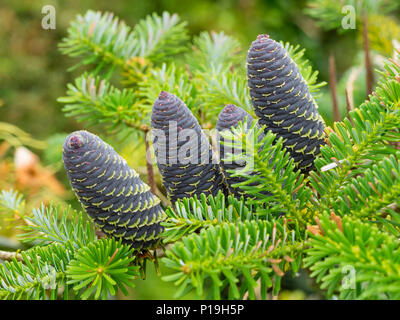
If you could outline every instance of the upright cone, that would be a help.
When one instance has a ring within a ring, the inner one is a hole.
[[[320,151],[320,146],[324,144],[324,122],[317,110],[317,106],[309,91],[307,84],[301,75],[298,67],[281,44],[271,39],[266,35],[259,35],[249,49],[247,60],[247,68],[248,84],[253,105],[261,125],[266,125],[266,130],[270,130],[279,137],[284,138],[284,144],[299,169],[306,173],[314,168],[313,162]]]
[[[86,131],[77,131],[72,133],[66,138],[63,149],[63,156],[64,164],[71,185],[83,207],[99,228],[108,235],[119,239],[137,249],[153,248],[158,244],[163,227],[159,223],[167,218],[159,203],[159,199],[150,192],[150,188],[141,180],[135,170],[131,169],[123,158],[117,154],[113,148],[97,136]]]
[[[153,145],[155,152],[158,167],[161,174],[164,185],[171,203],[175,203],[176,200],[197,195],[198,197],[203,193],[207,195],[216,195],[219,190],[227,194],[227,190],[225,184],[223,175],[213,151],[206,136],[202,130],[197,120],[188,108],[179,98],[172,94],[162,91],[155,102],[153,108],[151,118],[151,122],[153,137]]]

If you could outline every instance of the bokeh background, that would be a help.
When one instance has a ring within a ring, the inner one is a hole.
[[[88,9],[113,12],[131,26],[150,13],[167,11],[180,14],[182,20],[187,21],[190,34],[195,35],[204,30],[222,31],[237,38],[246,49],[259,33],[267,33],[274,39],[301,45],[306,50],[305,55],[315,70],[319,70],[319,81],[329,81],[328,63],[329,53],[335,55],[340,109],[343,116],[345,111],[344,89],[353,68],[362,65],[362,41],[359,28],[345,32],[335,29],[327,30],[305,11],[311,1],[299,0],[211,0],[193,1],[171,0],[126,0],[122,1],[96,0],[46,0],[42,1],[22,0],[0,0],[0,189],[18,189],[27,197],[27,211],[41,202],[69,202],[78,207],[70,190],[61,163],[61,151],[64,134],[76,130],[83,129],[84,125],[64,116],[61,104],[57,102],[57,98],[65,95],[67,83],[73,82],[74,78],[80,74],[80,70],[66,71],[73,63],[69,57],[62,55],[58,49],[58,44],[65,35],[70,22],[79,14],[84,14]],[[137,280],[137,287],[129,298],[140,299],[159,299],[172,298],[174,287],[161,282],[156,275],[153,267],[149,265],[148,280]],[[282,291],[281,299],[321,298],[312,288],[312,283],[305,276],[298,279],[286,281],[287,290]],[[14,238],[15,232],[0,215],[0,248],[14,249],[22,247]],[[56,10],[56,30],[44,30],[41,26],[43,5],[53,5]],[[327,85],[318,99],[323,115],[328,123],[332,122],[332,102]],[[357,105],[365,99],[364,71],[361,66],[355,82],[354,104]],[[380,16],[371,20],[371,28],[378,35],[372,45],[379,41],[381,30],[385,29]],[[378,66],[383,58],[390,56],[392,48],[386,49],[378,44],[374,64]],[[398,25],[395,21],[385,36],[391,40],[400,34]],[[128,162],[136,161],[135,151],[126,146],[120,152],[128,158]],[[399,20],[399,9],[390,10],[389,18],[382,20],[386,23]],[[139,161],[133,165],[140,173],[145,164]],[[16,148],[23,144],[27,149]]]
[[[113,12],[132,26],[143,17],[153,12],[160,13],[165,10],[178,13],[182,19],[188,21],[189,32],[194,35],[204,30],[223,31],[238,38],[244,47],[248,47],[259,33],[269,33],[273,39],[288,41],[306,48],[306,56],[320,73],[320,80],[328,80],[328,52],[334,51],[337,62],[338,77],[352,64],[358,47],[353,44],[354,33],[339,34],[335,31],[323,31],[312,18],[304,13],[307,1],[242,0],[198,1],[160,0],[144,1],[136,0],[124,1],[90,0],[82,1],[76,0],[56,1],[2,0],[0,6],[0,80],[1,113],[0,117],[22,128],[38,139],[44,139],[55,133],[64,131],[68,132],[79,127],[73,120],[65,118],[56,99],[65,94],[66,84],[72,81],[78,73],[66,72],[72,63],[70,58],[60,54],[57,45],[66,34],[66,29],[77,14],[83,14],[89,9]],[[56,8],[56,30],[43,30],[41,26],[42,6],[51,4]]]

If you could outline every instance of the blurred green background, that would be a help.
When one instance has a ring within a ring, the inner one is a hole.
[[[130,0],[120,1],[98,0],[46,0],[42,1],[22,0],[0,0],[0,122],[13,124],[31,135],[35,139],[48,141],[46,153],[40,147],[31,149],[44,164],[38,171],[39,176],[44,172],[50,172],[60,181],[67,194],[46,195],[46,199],[73,200],[60,160],[63,137],[62,133],[66,133],[84,128],[84,125],[64,116],[61,105],[55,99],[65,95],[67,83],[73,82],[82,70],[67,71],[74,61],[58,52],[58,44],[65,35],[70,22],[79,14],[84,14],[88,9],[113,12],[131,26],[150,13],[167,11],[180,14],[182,20],[187,21],[190,34],[195,35],[204,30],[222,31],[237,38],[241,43],[243,48],[247,48],[259,33],[267,33],[274,39],[298,45],[306,49],[305,55],[315,70],[319,70],[319,81],[329,81],[328,58],[331,51],[336,57],[337,79],[346,79],[338,83],[340,109],[343,117],[345,108],[344,97],[344,88],[352,66],[362,64],[361,41],[357,29],[344,33],[333,30],[327,31],[318,26],[315,20],[304,12],[308,2],[301,0],[211,0],[193,1],[171,0]],[[137,287],[129,298],[140,299],[173,299],[174,286],[161,282],[156,275],[153,266],[149,266],[148,280],[137,280]],[[284,282],[287,286],[280,298],[287,299],[320,297],[313,294],[312,285],[305,276]],[[0,189],[18,187],[18,177],[13,176],[15,168],[6,160],[12,150],[1,146],[2,139],[0,127]],[[53,5],[56,10],[56,30],[44,30],[41,25],[43,16],[41,8],[46,5]],[[322,114],[330,125],[332,120],[331,99],[328,85],[322,91],[322,95],[318,100]],[[364,72],[361,68],[358,76],[360,88],[355,88],[354,102],[356,106],[365,99],[364,80]],[[43,200],[43,194],[52,189],[52,183],[49,179],[46,191],[35,194],[35,201],[28,197],[29,204],[33,206]],[[12,235],[0,229],[0,237]],[[392,11],[392,16],[399,16],[399,11]],[[135,168],[144,167],[144,163],[138,163]]]
[[[72,0],[57,1],[53,0],[36,1],[22,0],[2,0],[0,6],[0,118],[17,125],[39,139],[43,139],[56,132],[69,132],[80,127],[73,120],[65,118],[61,111],[61,105],[56,102],[56,98],[65,94],[66,84],[72,81],[79,73],[71,73],[66,71],[72,64],[71,59],[60,54],[56,45],[66,34],[67,27],[77,14],[83,14],[89,9],[113,12],[132,26],[146,15],[155,11],[159,13],[165,10],[178,13],[184,20],[188,21],[188,27],[191,34],[196,34],[203,30],[223,31],[238,38],[245,49],[254,40],[257,34],[268,33],[272,38],[298,44],[305,48],[307,57],[315,68],[320,71],[320,80],[328,80],[328,54],[331,49],[335,52],[339,77],[353,62],[357,47],[352,44],[354,37],[352,32],[340,36],[335,31],[323,32],[310,17],[303,13],[306,1],[225,0],[215,1],[208,0],[198,1],[158,0],[146,1],[136,0],[124,1],[88,0],[84,1]],[[43,30],[41,24],[42,14],[41,10],[44,5],[53,5],[56,10],[56,30]]]

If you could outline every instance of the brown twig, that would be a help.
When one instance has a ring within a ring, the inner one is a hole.
[[[340,121],[340,114],[337,95],[336,82],[336,70],[334,54],[330,52],[329,59],[329,67],[330,89],[332,98],[333,118],[335,122]]]
[[[189,80],[191,80],[193,78],[193,74],[192,74],[188,64],[186,62],[185,66],[186,72],[187,72],[189,76]]]
[[[349,88],[347,88],[345,89],[346,101],[346,108],[347,114],[349,117],[349,112],[353,109],[353,105],[351,100],[353,99],[350,98],[351,92],[350,94]]]
[[[149,186],[152,193],[155,194],[157,193],[157,188],[155,182],[154,175],[153,166],[149,158],[149,153],[150,147],[149,142],[147,136],[147,132],[145,138],[146,158],[146,163],[148,182]]]
[[[353,99],[352,90],[349,89],[351,88],[347,88],[345,89],[346,101],[346,105],[347,117],[353,126],[354,126],[354,123],[350,115],[350,110],[351,112],[354,108]]]
[[[373,73],[370,55],[369,45],[368,30],[368,21],[366,12],[363,12],[363,45],[365,57],[366,78],[366,82],[367,96],[372,93],[373,79]]]
[[[155,194],[157,193],[157,188],[155,183],[153,167],[150,160],[149,159],[149,155],[150,145],[148,139],[148,133],[150,132],[150,128],[145,124],[139,125],[125,121],[124,124],[130,127],[143,131],[145,135],[146,160],[146,166],[148,181],[149,186],[152,193]]]
[[[105,233],[103,231],[99,230],[96,229],[95,232],[97,236],[98,239],[102,239],[106,237]]]
[[[151,130],[150,129],[147,124],[138,124],[134,122],[129,122],[131,121],[124,120],[123,123],[127,126],[131,128],[133,128],[144,132],[145,133],[146,133]]]
[[[354,109],[353,93],[354,91],[354,84],[357,78],[361,71],[361,68],[354,68],[351,72],[346,85],[346,94],[347,112],[348,112]]]
[[[166,251],[167,251],[172,247],[172,243],[168,243],[170,244],[166,244],[165,247],[158,247],[157,249],[153,250],[153,255],[157,256],[157,258],[161,258],[166,256]]]

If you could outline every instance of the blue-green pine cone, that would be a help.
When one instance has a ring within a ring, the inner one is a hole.
[[[151,124],[153,136],[153,145],[159,170],[170,201],[173,205],[176,200],[202,194],[215,196],[220,189],[224,194],[228,194],[222,171],[218,163],[217,158],[209,143],[208,139],[196,119],[186,105],[177,97],[173,94],[163,91],[159,95],[153,106],[151,118]]]
[[[217,139],[219,144],[220,158],[226,181],[230,192],[237,198],[243,197],[248,199],[248,194],[237,187],[233,187],[233,185],[248,180],[242,177],[234,176],[227,170],[241,170],[245,165],[245,163],[224,161],[224,160],[228,154],[239,154],[244,152],[244,150],[235,150],[228,147],[230,141],[227,141],[218,133],[223,131],[230,130],[237,127],[240,122],[246,121],[247,128],[250,129],[254,120],[252,116],[243,109],[232,104],[228,104],[223,109],[218,116],[216,127],[218,132]],[[265,134],[261,134],[258,138],[260,142]]]
[[[300,73],[299,68],[282,45],[265,35],[259,35],[249,49],[247,60],[247,70],[248,84],[253,105],[260,124],[266,126],[266,130],[270,130],[279,137],[284,138],[284,144],[299,169],[306,173],[314,168],[314,161],[320,150],[320,146],[324,144],[325,138],[324,128],[325,124],[317,109],[317,106],[309,91],[308,85]]]
[[[160,235],[164,228],[159,223],[165,220],[166,216],[160,205],[160,200],[152,194],[149,187],[139,177],[135,170],[129,167],[126,161],[108,144],[103,141],[97,136],[86,131],[77,131],[72,133],[66,138],[63,149],[63,161],[71,185],[83,207],[96,224],[105,234],[116,238],[136,249],[155,248],[160,240]]]

